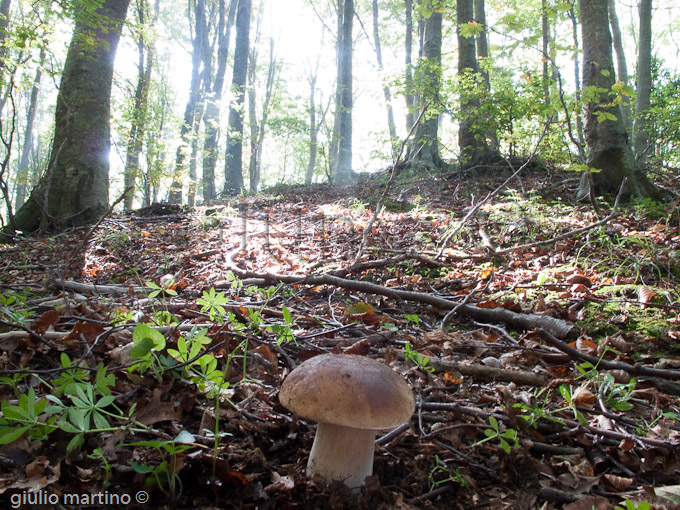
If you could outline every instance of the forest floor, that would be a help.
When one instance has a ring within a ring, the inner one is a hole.
[[[213,206],[185,210],[161,205],[107,218],[95,228],[31,237],[0,247],[0,496],[3,508],[356,509],[539,509],[680,508],[680,289],[680,203],[600,204],[600,217],[589,203],[573,203],[574,174],[544,171],[523,174],[485,203],[504,179],[447,174],[418,179],[404,175],[385,198],[385,174],[341,190],[325,186],[283,188]],[[294,415],[278,402],[278,390],[286,375],[302,361],[322,352],[361,354],[384,362],[408,380],[416,397],[416,411],[409,425],[377,436],[374,472],[359,494],[304,474],[316,424]],[[678,193],[680,182],[667,178],[661,184]],[[372,217],[381,197],[382,213]]]

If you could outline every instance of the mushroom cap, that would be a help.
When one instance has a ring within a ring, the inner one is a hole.
[[[280,402],[288,409],[305,418],[347,427],[378,430],[393,428],[409,420],[415,410],[415,402],[411,388],[401,376],[384,364],[364,356],[339,354],[324,354],[308,359],[293,370],[283,382],[279,395]]]

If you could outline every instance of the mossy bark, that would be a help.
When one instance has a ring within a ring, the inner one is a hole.
[[[612,39],[609,29],[608,0],[580,0],[583,46],[583,81],[584,97],[594,94],[584,105],[585,113],[585,138],[588,150],[587,163],[589,167],[598,170],[593,176],[596,188],[599,193],[616,193],[625,177],[627,181],[627,195],[638,197],[663,198],[663,194],[646,176],[637,164],[622,117],[620,106],[613,102],[610,93],[615,82],[612,48]]]
[[[42,179],[22,208],[17,212],[14,223],[17,229],[30,232],[39,228],[75,226],[96,222],[108,209],[110,135],[110,100],[114,61],[122,24],[125,18],[130,0],[106,0],[95,12],[76,12],[76,22],[62,75],[55,116],[55,132],[49,164]]]

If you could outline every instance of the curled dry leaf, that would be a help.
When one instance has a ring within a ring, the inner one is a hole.
[[[573,400],[577,405],[582,406],[588,408],[592,408],[596,400],[596,396],[585,386],[581,386],[574,392],[573,396]]]

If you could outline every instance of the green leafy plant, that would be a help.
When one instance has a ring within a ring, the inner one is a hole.
[[[458,468],[453,469],[449,467],[435,453],[435,465],[428,474],[429,486],[430,492],[442,485],[452,482],[458,483],[467,489],[469,489],[469,483],[463,477]]]
[[[177,292],[170,287],[175,283],[174,279],[169,279],[169,280],[162,282],[162,286],[150,281],[145,282],[145,286],[153,290],[147,295],[150,299],[160,296],[158,295],[176,296]]]
[[[141,441],[127,444],[123,446],[136,446],[156,449],[162,460],[156,464],[144,463],[133,461],[130,464],[134,471],[143,475],[147,475],[146,484],[149,487],[157,487],[167,495],[174,497],[177,493],[178,489],[181,490],[182,484],[179,474],[181,467],[178,461],[178,455],[194,446],[195,440],[194,436],[186,431],[182,431],[172,440],[167,441],[153,440]]]
[[[166,342],[163,334],[144,323],[140,323],[135,328],[133,332],[133,341],[134,345],[129,352],[130,356],[140,360],[129,368],[130,373],[137,371],[142,374],[151,369],[155,375],[156,379],[160,381],[165,368],[168,367],[167,359],[161,359],[160,354],[166,347]]]
[[[111,472],[113,465],[109,463],[106,457],[103,453],[102,447],[99,447],[94,449],[92,453],[87,455],[89,459],[100,461],[105,474],[104,483],[104,487],[109,487],[111,484],[110,480]]]
[[[615,510],[650,510],[651,506],[648,502],[641,502],[636,505],[635,503],[629,500],[623,501],[624,507],[619,506],[615,506]]]
[[[227,304],[229,302],[229,298],[225,296],[224,292],[216,293],[214,287],[211,287],[209,291],[203,291],[203,297],[197,300],[197,304],[201,305],[201,312],[208,312],[211,321],[216,322],[223,322],[227,313],[223,305]]]
[[[516,430],[511,428],[501,431],[501,429],[497,419],[493,416],[489,416],[489,423],[491,427],[484,430],[485,439],[480,440],[472,445],[473,447],[492,440],[497,439],[501,447],[506,454],[510,453],[512,449],[518,446],[518,435]]]
[[[404,349],[404,355],[406,360],[412,362],[418,366],[422,370],[428,372],[434,372],[435,368],[428,366],[429,362],[429,357],[422,355],[415,350],[411,348],[410,342],[406,342]]]
[[[56,430],[56,417],[49,417],[43,420],[48,401],[44,399],[37,399],[34,388],[30,388],[26,394],[20,395],[17,404],[12,404],[4,399],[0,405],[0,410],[3,414],[0,418],[0,445],[11,443],[26,433],[30,441],[44,440],[52,431]]]

